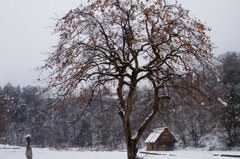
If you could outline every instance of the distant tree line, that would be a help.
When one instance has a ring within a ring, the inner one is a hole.
[[[105,94],[96,99],[89,101],[91,106],[82,105],[78,103],[78,98],[71,99],[67,99],[63,107],[60,108],[49,105],[55,99],[50,95],[46,94],[42,95],[42,88],[34,86],[25,86],[27,87],[13,86],[10,83],[0,88],[0,143],[6,144],[25,145],[25,134],[31,134],[32,138],[32,145],[40,147],[59,147],[72,146],[94,148],[107,148],[112,149],[125,148],[124,135],[121,128],[121,123],[118,116],[115,116],[114,97],[109,94]],[[214,68],[219,74],[219,78],[207,73],[205,79],[212,84],[206,86],[215,91],[216,98],[213,98],[208,101],[200,103],[193,98],[190,100],[183,94],[174,90],[169,91],[173,98],[170,100],[163,100],[163,110],[152,123],[141,139],[138,146],[140,148],[144,146],[144,141],[148,134],[155,128],[163,126],[169,126],[178,140],[178,145],[182,147],[192,146],[195,147],[202,147],[207,146],[207,141],[216,140],[229,148],[240,146],[240,53],[230,52],[222,55],[219,65]],[[139,116],[139,121],[135,121],[136,125],[142,118],[144,121],[144,116],[148,109],[149,102],[152,102],[151,95],[153,91],[145,87],[135,93],[135,105],[142,106],[134,108],[133,113],[135,116]],[[133,125],[133,130],[138,128]],[[194,79],[197,83],[199,79]],[[108,106],[113,104],[113,108]],[[212,149],[217,148],[212,145]]]

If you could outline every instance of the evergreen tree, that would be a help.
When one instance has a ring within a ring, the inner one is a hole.
[[[230,86],[226,91],[225,95],[228,102],[228,104],[227,106],[222,108],[222,114],[221,119],[222,117],[222,122],[228,134],[229,146],[239,146],[240,144],[240,95],[239,93],[234,86]]]
[[[223,77],[223,82],[225,89],[224,95],[227,102],[227,106],[224,106],[221,110],[221,120],[224,127],[227,133],[229,142],[228,145],[232,147],[233,146],[239,146],[240,144],[240,86],[240,80],[239,82],[240,76],[240,54],[234,52],[230,53],[229,52],[224,55],[223,61],[222,59],[223,65],[223,73],[222,71]]]

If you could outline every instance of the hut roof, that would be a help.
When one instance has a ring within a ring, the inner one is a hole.
[[[154,130],[147,138],[145,141],[145,143],[152,143],[156,142],[156,141],[158,138],[167,127],[162,127],[164,128],[159,128]]]

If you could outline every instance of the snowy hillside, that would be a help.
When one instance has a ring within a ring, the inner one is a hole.
[[[66,150],[58,151],[54,149],[42,148],[33,148],[33,158],[36,159],[127,159],[126,152],[121,152],[115,151],[111,152],[97,151],[77,151],[76,149],[70,150]],[[174,151],[150,152],[154,154],[150,154],[140,153],[137,155],[145,159],[160,159],[158,158],[165,159],[229,159],[229,157],[225,157],[220,155],[240,155],[240,151],[194,151],[181,150],[177,151]],[[0,145],[0,154],[1,154],[0,158],[3,159],[25,159],[25,147],[16,147],[4,145]],[[140,150],[140,152],[145,152],[144,150]]]

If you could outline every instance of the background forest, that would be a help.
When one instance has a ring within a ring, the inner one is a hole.
[[[124,134],[121,130],[121,123],[118,116],[114,116],[116,109],[109,107],[114,100],[107,93],[99,97],[102,99],[95,99],[91,101],[91,107],[87,107],[78,103],[77,99],[68,99],[65,107],[59,108],[50,106],[49,102],[54,101],[51,95],[46,94],[42,95],[43,88],[29,85],[25,87],[13,86],[10,83],[0,88],[0,143],[4,144],[25,145],[25,136],[30,133],[32,137],[32,145],[39,147],[76,147],[113,149],[118,149],[125,148]],[[222,55],[219,65],[213,68],[219,72],[220,78],[214,77],[207,73],[205,79],[212,84],[207,86],[215,92],[215,97],[204,103],[199,103],[195,101],[191,100],[175,90],[169,91],[175,98],[164,102],[164,111],[159,113],[141,139],[138,146],[140,148],[144,147],[144,141],[151,131],[155,128],[166,126],[170,128],[178,141],[177,148],[192,147],[208,147],[210,150],[215,149],[232,149],[240,146],[240,53],[229,52]],[[135,105],[142,106],[135,109],[133,113],[141,119],[148,108],[148,103],[152,101],[150,98],[152,91],[145,86],[135,94]],[[135,121],[136,125],[140,121]]]

